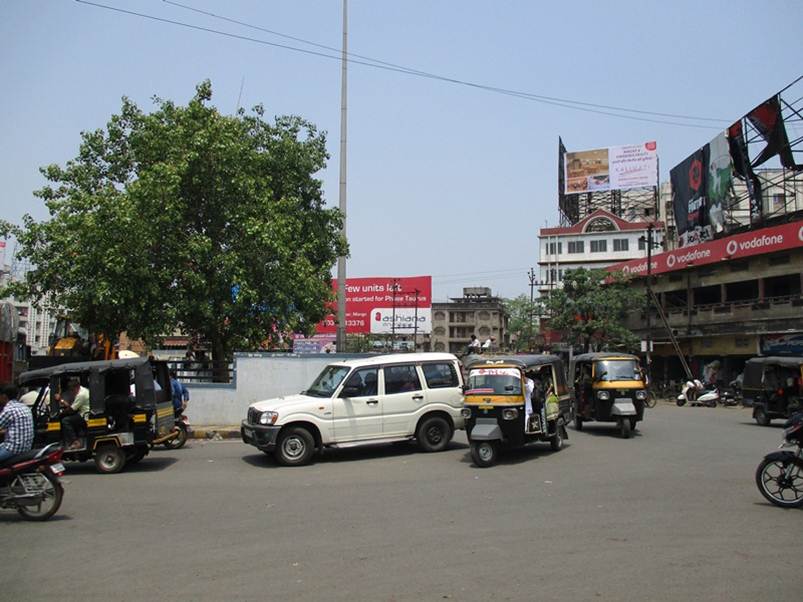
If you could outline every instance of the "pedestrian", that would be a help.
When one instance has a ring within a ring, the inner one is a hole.
[[[17,455],[31,450],[33,444],[34,430],[32,414],[29,408],[17,400],[18,390],[16,386],[11,383],[0,388],[0,428],[6,436],[0,446],[0,462]]]
[[[186,386],[177,379],[177,374],[175,369],[170,369],[170,380],[172,396],[172,400],[174,411],[176,418],[181,418],[182,412],[186,409],[190,396],[189,391]]]

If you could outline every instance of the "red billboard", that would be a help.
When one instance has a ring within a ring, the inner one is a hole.
[[[735,260],[757,255],[782,251],[803,246],[803,220],[773,227],[756,230],[664,253],[653,255],[651,259],[651,274],[657,274],[729,260]],[[641,258],[612,265],[606,268],[609,271],[621,271],[632,276],[647,276],[647,258]]]
[[[346,333],[351,334],[385,333],[410,334],[416,333],[422,334],[431,332],[431,314],[432,292],[431,276],[417,276],[413,277],[387,277],[347,278],[346,283]],[[336,316],[331,314],[316,326],[317,334],[330,334],[336,332]],[[337,293],[337,280],[333,279],[333,289]],[[337,308],[334,303],[332,309]]]

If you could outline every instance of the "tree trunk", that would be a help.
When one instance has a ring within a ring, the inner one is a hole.
[[[226,383],[230,382],[230,376],[228,368],[229,359],[227,346],[224,341],[216,339],[212,341],[213,361],[213,382],[220,383]]]

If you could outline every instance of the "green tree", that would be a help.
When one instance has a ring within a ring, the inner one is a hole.
[[[325,303],[332,298],[330,271],[338,255],[347,253],[347,245],[340,234],[342,215],[324,206],[321,183],[315,176],[326,164],[325,135],[299,116],[284,116],[266,122],[262,106],[227,117],[210,105],[211,83],[205,80],[185,107],[154,97],[155,111],[146,114],[124,97],[120,113],[111,117],[105,129],[82,133],[78,155],[64,166],[50,165],[41,170],[51,184],[36,192],[49,209],[50,219],[38,223],[26,214],[22,228],[3,223],[0,232],[17,236],[19,257],[28,259],[35,268],[9,293],[64,308],[72,319],[90,328],[110,333],[125,331],[152,344],[176,328],[209,342],[217,359],[229,358],[235,348],[252,348],[287,331],[308,331],[326,314]]]
[[[609,349],[636,350],[638,338],[623,325],[625,314],[643,304],[643,295],[634,293],[621,273],[612,274],[604,270],[589,270],[581,268],[566,272],[562,288],[555,289],[542,302],[542,310],[548,317],[549,328],[559,332],[565,341],[586,351]]]
[[[505,310],[509,317],[508,332],[515,337],[515,351],[528,351],[533,347],[535,338],[538,334],[539,328],[539,308],[537,302],[530,302],[528,295],[522,294],[513,299],[504,299],[504,304]]]

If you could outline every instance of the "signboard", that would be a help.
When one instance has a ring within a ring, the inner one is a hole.
[[[715,263],[726,260],[735,260],[757,255],[782,251],[803,246],[803,220],[778,226],[749,232],[700,244],[690,248],[681,248],[670,252],[652,255],[650,271],[654,275],[678,270],[693,266],[698,266]],[[646,257],[612,265],[606,268],[609,271],[621,271],[627,274],[637,276],[646,276],[648,271]]]
[[[432,331],[431,310],[431,276],[351,278],[346,280],[346,330],[347,334],[390,333],[394,331],[393,323],[395,315],[395,333],[400,334],[428,334]],[[315,327],[318,334],[331,334],[336,333],[335,315],[331,314]],[[333,287],[336,293],[337,283],[336,278],[333,282]]]
[[[571,194],[600,191],[655,187],[658,183],[658,167],[657,142],[652,141],[641,144],[618,146],[591,150],[565,153],[564,164],[565,194]]]
[[[328,334],[320,335],[316,334],[308,338],[301,335],[294,335],[292,349],[293,353],[332,353],[335,349],[335,336]]]

